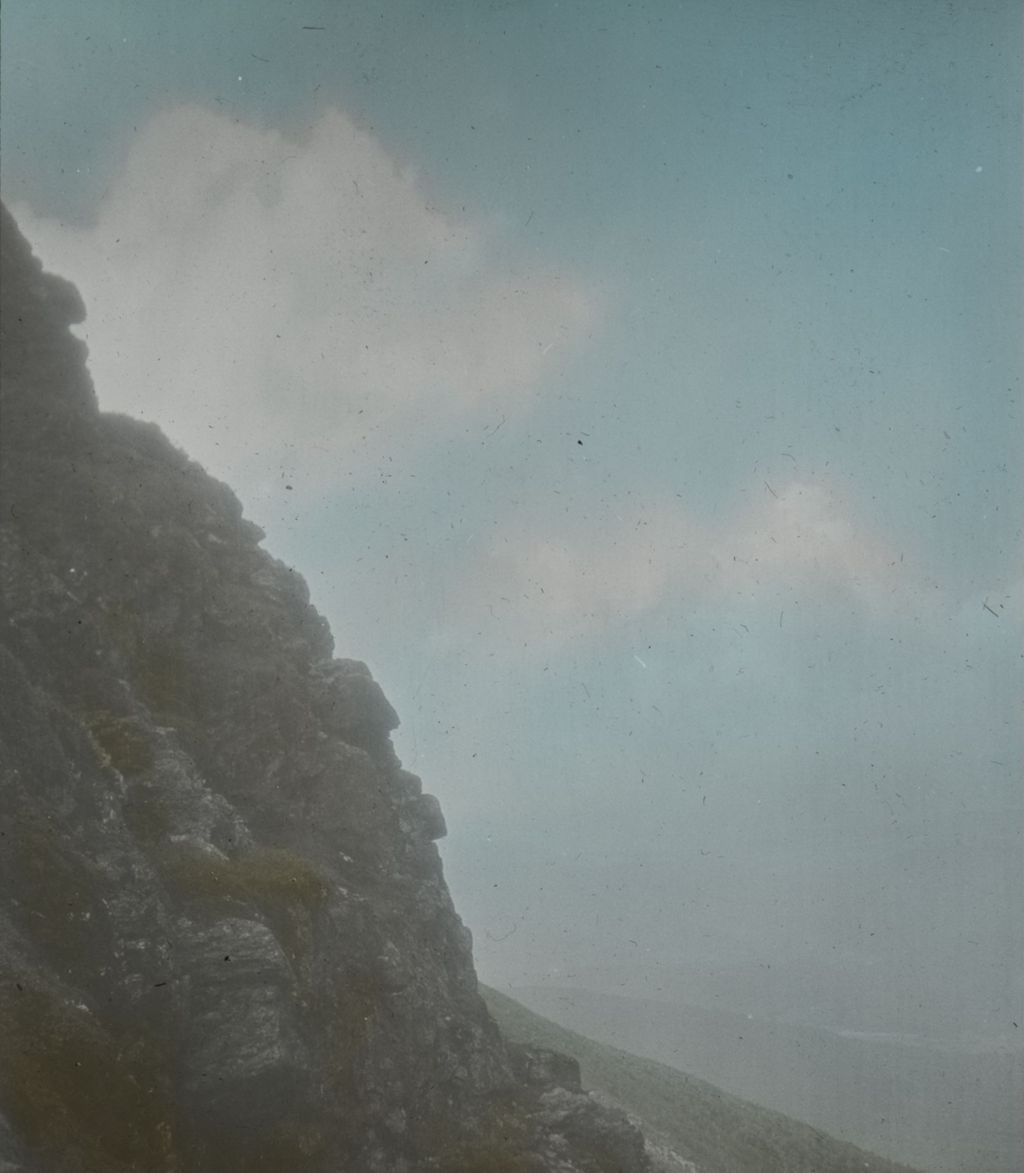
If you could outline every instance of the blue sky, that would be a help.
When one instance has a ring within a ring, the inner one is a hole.
[[[238,491],[273,551],[303,571],[343,653],[367,659],[403,718],[397,747],[449,813],[446,868],[485,976],[496,981],[565,980],[662,989],[678,972],[764,965],[829,986],[839,1014],[905,1015],[906,989],[922,993],[914,1029],[956,1033],[950,1006],[976,1001],[970,1028],[1001,1035],[1024,995],[1013,893],[1019,890],[1022,549],[1020,506],[1020,18],[1014,3],[278,3],[9,3],[4,8],[4,195],[47,264],[79,283],[91,312],[85,327],[101,404],[149,416]]]

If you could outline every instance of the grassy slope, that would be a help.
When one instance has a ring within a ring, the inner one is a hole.
[[[728,994],[704,1004],[687,1002],[680,988],[648,997],[576,987],[534,986],[505,991],[533,1012],[599,1042],[694,1075],[741,1098],[805,1122],[833,1136],[889,1158],[940,1173],[1024,1173],[1024,1138],[1020,1105],[1024,1102],[1024,1048],[1010,1037],[962,1043],[879,1030],[860,1034],[743,1010],[756,1008],[741,1001],[730,1004]]]
[[[482,986],[482,992],[497,1023],[510,1039],[568,1053],[579,1061],[585,1087],[610,1097],[642,1122],[651,1137],[697,1165],[702,1173],[907,1173],[907,1167],[884,1160],[780,1114],[751,1104],[675,1069],[593,1041],[544,1019],[497,991]]]

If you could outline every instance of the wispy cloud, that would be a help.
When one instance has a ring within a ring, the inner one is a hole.
[[[271,483],[300,473],[311,488],[322,488],[344,470],[357,474],[396,449],[442,436],[497,399],[508,413],[529,402],[547,366],[562,360],[593,318],[593,303],[577,280],[526,258],[509,260],[496,229],[482,218],[432,208],[416,179],[376,138],[336,109],[326,113],[303,136],[294,138],[193,106],[167,110],[142,127],[90,226],[81,228],[41,219],[23,206],[15,211],[44,262],[79,285],[90,312],[83,330],[90,347],[90,362],[102,406],[155,419],[197,459],[250,495],[258,496]]]
[[[877,527],[856,518],[850,506],[825,484],[794,481],[762,492],[756,504],[715,525],[698,519],[679,502],[658,501],[624,514],[558,531],[533,519],[511,517],[468,573],[457,609],[477,621],[496,616],[525,643],[553,644],[607,632],[610,627],[665,606],[733,608],[775,604],[781,592],[798,599],[833,599],[841,605],[887,617],[930,611],[929,589],[908,558]]]
[[[779,583],[810,592],[842,590],[873,609],[887,611],[919,603],[922,586],[906,556],[877,525],[860,518],[832,487],[823,483],[793,481],[776,490],[767,485],[757,504],[718,537],[711,548],[721,590],[756,591],[759,586]]]

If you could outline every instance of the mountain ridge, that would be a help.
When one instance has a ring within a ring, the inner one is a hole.
[[[504,1041],[478,993],[468,932],[452,906],[435,841],[446,832],[439,806],[396,756],[389,736],[399,720],[364,664],[335,657],[332,636],[300,576],[261,549],[262,531],[244,517],[238,500],[149,424],[99,411],[82,344],[69,329],[86,311],[73,286],[44,270],[3,208],[1,585],[5,616],[0,642],[6,693],[0,724],[0,1017],[7,1055],[0,1065],[0,1167],[61,1173],[164,1173],[497,1171],[504,1173],[645,1173],[644,1141],[626,1119],[581,1093],[573,1066]]]

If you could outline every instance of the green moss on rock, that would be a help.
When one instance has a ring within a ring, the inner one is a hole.
[[[228,910],[238,905],[251,905],[268,912],[280,911],[293,905],[311,910],[319,906],[329,894],[329,879],[313,862],[295,853],[278,848],[258,848],[229,858],[194,846],[180,846],[166,851],[160,869],[170,884],[186,897]]]
[[[149,734],[136,718],[125,716],[119,717],[108,711],[90,713],[85,720],[86,726],[104,758],[104,762],[125,775],[138,774],[148,769],[154,764],[154,753]]]
[[[79,1156],[74,1168],[81,1173],[171,1173],[176,1170],[173,1114],[154,1071],[143,1065],[128,1067],[116,1042],[87,1009],[69,1002],[53,991],[30,987],[13,978],[0,984],[0,1036],[4,1041],[4,1060],[0,1067],[0,1086],[3,1102],[12,1122],[33,1153],[59,1161],[72,1151]]]

